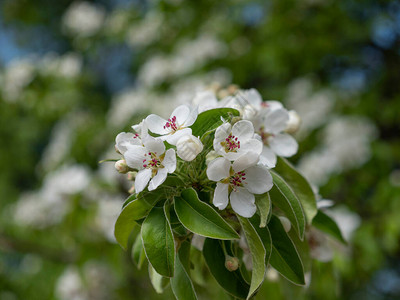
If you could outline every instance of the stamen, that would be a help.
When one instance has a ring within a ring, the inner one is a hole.
[[[179,126],[180,125],[176,123],[176,116],[171,117],[173,118],[168,119],[168,120],[164,126],[162,127],[165,129],[169,128],[173,131],[174,131],[178,130]]]
[[[240,149],[240,142],[238,139],[238,137],[235,137],[232,133],[224,140],[226,141],[221,142],[221,145],[225,148],[225,152],[237,152],[238,149]]]

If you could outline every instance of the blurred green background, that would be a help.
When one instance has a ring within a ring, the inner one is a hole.
[[[191,100],[196,92],[210,86],[238,84],[241,88],[257,88],[265,99],[277,99],[301,115],[303,122],[297,135],[301,151],[291,159],[316,187],[324,198],[336,202],[331,212],[349,240],[348,246],[330,243],[315,256],[307,287],[296,287],[271,272],[256,299],[400,299],[400,3],[396,1],[315,0],[233,1],[190,1],[178,0],[152,1],[102,0],[87,2],[36,0],[1,0],[0,5],[0,300],[29,299],[173,299],[171,290],[160,296],[151,288],[145,265],[140,271],[132,263],[129,254],[122,251],[113,238],[113,225],[131,185],[115,171],[112,163],[98,165],[99,160],[118,157],[114,151],[114,138],[151,112],[166,116],[178,105]],[[201,299],[224,299],[214,281],[195,286]]]

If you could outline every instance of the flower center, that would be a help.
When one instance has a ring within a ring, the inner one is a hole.
[[[139,138],[139,134],[135,133],[133,137],[134,139]]]
[[[244,183],[245,178],[246,179],[245,175],[246,175],[244,171],[240,171],[240,172],[235,173],[229,177],[229,181],[230,185],[235,192],[236,190],[237,187],[242,187]]]
[[[263,143],[265,145],[269,145],[268,139],[270,138],[268,137],[272,137],[275,135],[264,131],[264,127],[262,127],[264,126],[260,127],[259,132],[260,135]]]
[[[165,129],[169,129],[174,132],[178,130],[179,127],[179,123],[178,125],[176,121],[176,116],[171,117],[173,118],[168,119],[168,120],[164,126],[162,127]]]
[[[222,147],[224,147],[226,153],[229,152],[237,152],[238,149],[240,149],[240,141],[238,141],[238,138],[231,134],[224,140],[226,141],[221,142]]]
[[[149,152],[145,154],[145,158],[143,161],[143,167],[145,168],[158,169],[161,165],[161,160],[155,153]]]

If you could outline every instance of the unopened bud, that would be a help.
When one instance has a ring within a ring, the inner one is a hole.
[[[182,159],[186,161],[190,161],[194,160],[199,153],[203,150],[203,145],[201,141],[196,137],[192,135],[188,135],[181,137],[178,141],[176,145],[177,149],[177,155]]]
[[[128,165],[127,165],[125,160],[119,160],[115,163],[115,167],[118,172],[121,173],[125,174],[126,173],[130,170],[129,169]]]
[[[237,270],[239,266],[239,259],[236,257],[232,257],[228,255],[227,254],[225,261],[225,265],[226,269],[232,272]]]
[[[291,228],[291,224],[288,218],[281,216],[279,218],[286,232],[289,232]]]
[[[289,118],[285,131],[288,133],[292,134],[298,131],[299,128],[301,123],[301,119],[297,112],[293,110],[292,110],[288,112],[289,114]]]

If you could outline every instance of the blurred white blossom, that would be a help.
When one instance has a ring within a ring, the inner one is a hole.
[[[72,35],[76,35],[82,37],[89,37],[97,33],[101,28],[104,22],[105,18],[105,10],[101,6],[88,2],[74,2],[70,6],[65,13],[63,17],[63,25],[66,31]]]
[[[115,243],[116,241],[114,235],[114,226],[118,216],[120,214],[122,205],[124,201],[124,197],[120,195],[107,195],[109,194],[104,195],[104,191],[101,193],[103,196],[97,199],[96,203],[98,204],[96,217],[95,218],[95,223],[98,228],[103,234],[107,239],[109,241]]]
[[[43,228],[61,222],[63,218],[69,210],[70,206],[69,196],[82,192],[88,185],[91,179],[91,175],[87,167],[79,165],[66,165],[53,172],[48,173],[45,178],[41,189],[37,191],[22,194],[20,198],[16,203],[14,209],[14,217],[17,223],[28,226]]]
[[[87,294],[83,287],[83,283],[78,270],[76,267],[71,266],[67,267],[58,279],[55,286],[55,293],[58,299],[63,300],[87,300]]]
[[[314,87],[312,81],[307,78],[301,78],[292,82],[289,87],[285,101],[289,107],[297,112],[302,122],[297,137],[302,138],[314,129],[319,127],[327,121],[328,117],[333,109],[333,106],[335,102],[335,98],[333,92],[327,89],[316,91],[314,91]]]
[[[214,36],[209,34],[204,34],[194,40],[184,41],[178,44],[174,52],[169,56],[161,54],[156,55],[152,57],[146,62],[142,66],[138,73],[139,81],[144,85],[150,87],[164,82],[164,80],[183,75],[197,68],[199,68],[209,61],[224,56],[227,50],[227,46],[221,41]]]
[[[162,26],[164,19],[163,15],[156,11],[150,11],[145,17],[138,22],[130,26],[126,34],[126,42],[132,47],[142,47],[146,46],[150,44],[160,36],[160,30],[162,30]]]
[[[17,101],[21,94],[23,90],[33,79],[35,75],[36,66],[32,58],[27,57],[22,59],[13,60],[7,65],[0,78],[0,83],[2,95],[5,101],[9,102],[13,102]]]
[[[329,178],[331,174],[336,174],[345,170],[361,166],[370,158],[371,152],[370,145],[377,135],[377,130],[374,124],[367,119],[359,117],[352,117],[341,116],[332,119],[330,123],[322,130],[322,143],[318,148],[311,152],[304,155],[299,162],[299,168],[313,184],[319,186],[325,183]]]

